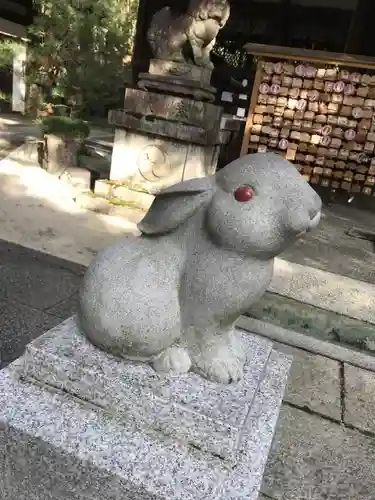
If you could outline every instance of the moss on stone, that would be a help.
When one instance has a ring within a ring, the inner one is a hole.
[[[111,199],[107,201],[109,201],[110,205],[125,207],[134,208],[142,210],[142,207],[133,202],[122,201],[120,200],[115,199]]]
[[[106,179],[100,181],[104,183],[115,187],[124,187],[130,190],[131,190],[152,195],[153,194],[142,186],[138,184],[134,183],[130,181],[117,181]]]
[[[268,292],[256,303],[252,305],[248,312],[248,315],[255,318],[269,323],[323,340],[334,342],[338,342],[349,347],[365,350],[369,352],[375,352],[375,330],[374,325],[333,312],[325,310],[282,296]]]

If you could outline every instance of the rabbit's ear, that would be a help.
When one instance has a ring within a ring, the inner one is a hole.
[[[213,194],[215,187],[215,176],[198,178],[179,183],[169,187],[163,190],[157,194],[149,210],[138,226],[139,230],[143,233],[148,234],[160,234],[169,232],[175,229],[193,215],[199,208],[210,200]]]

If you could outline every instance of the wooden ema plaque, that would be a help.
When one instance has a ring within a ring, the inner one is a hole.
[[[272,151],[280,154],[295,164],[303,176],[311,183],[334,189],[340,188],[350,192],[368,194],[375,193],[375,66],[369,70],[353,68],[346,69],[334,64],[324,64],[318,61],[291,62],[260,59],[258,63],[246,125],[241,154]]]

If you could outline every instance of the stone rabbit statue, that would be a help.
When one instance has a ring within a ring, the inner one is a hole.
[[[321,200],[292,164],[273,153],[257,154],[240,157],[211,177],[193,179],[171,186],[158,194],[148,212],[139,225],[142,235],[137,238],[128,238],[100,253],[86,272],[80,294],[79,319],[82,330],[90,341],[102,350],[127,359],[150,362],[157,371],[183,373],[191,369],[214,381],[225,383],[238,381],[242,376],[245,355],[234,328],[235,322],[266,290],[272,280],[274,258],[305,233],[317,226],[320,218]]]

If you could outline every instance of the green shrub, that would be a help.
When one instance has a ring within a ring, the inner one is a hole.
[[[86,139],[90,132],[90,128],[86,121],[80,119],[63,116],[46,116],[38,120],[40,126],[43,134],[51,134],[59,136],[68,137],[77,137],[82,139]]]
[[[9,102],[7,103],[11,102],[12,99],[10,94],[5,93],[0,91],[0,101]]]

